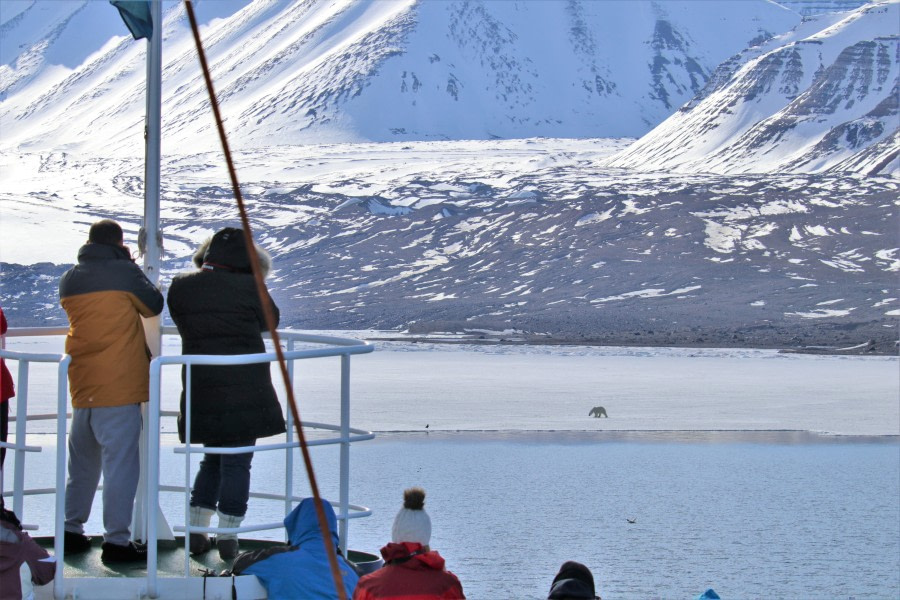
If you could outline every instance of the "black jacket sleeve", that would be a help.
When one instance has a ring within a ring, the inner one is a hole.
[[[297,550],[298,546],[273,546],[259,550],[243,552],[234,560],[231,571],[235,575],[239,575],[252,565],[267,559],[274,555],[286,552],[291,552]]]

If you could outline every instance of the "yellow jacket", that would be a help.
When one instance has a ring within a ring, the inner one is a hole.
[[[149,353],[140,316],[150,317],[159,314],[163,307],[163,297],[157,288],[150,282],[124,249],[110,245],[90,243],[79,249],[78,264],[63,275],[60,282],[60,301],[67,314],[70,325],[65,347],[72,360],[69,369],[69,384],[73,408],[86,408],[119,406],[147,401],[149,393]]]

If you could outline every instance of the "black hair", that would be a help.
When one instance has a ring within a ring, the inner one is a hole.
[[[588,567],[575,561],[566,561],[561,567],[559,572],[554,579],[547,600],[592,600],[597,598],[595,588],[593,576]]]
[[[94,243],[118,246],[122,244],[124,240],[123,231],[121,227],[117,222],[110,219],[104,219],[94,223],[91,227],[89,233],[89,242]]]

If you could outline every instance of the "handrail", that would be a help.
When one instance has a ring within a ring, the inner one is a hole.
[[[17,391],[16,442],[1,444],[15,451],[14,510],[22,516],[24,496],[52,493],[65,489],[66,463],[66,442],[68,395],[67,371],[71,358],[64,354],[18,352],[5,349],[0,351],[0,356],[19,362]],[[284,495],[251,491],[251,497],[269,500],[284,500],[286,513],[301,498],[293,493],[293,449],[300,446],[293,438],[293,416],[288,410],[286,442],[241,448],[202,448],[190,445],[190,424],[186,422],[186,445],[174,448],[175,454],[184,454],[187,466],[185,486],[161,485],[159,480],[160,418],[177,416],[178,412],[161,410],[161,379],[163,366],[180,365],[187,367],[186,419],[190,421],[190,367],[194,365],[230,365],[269,362],[276,358],[275,351],[243,355],[172,355],[155,357],[150,364],[150,392],[147,428],[148,435],[145,457],[148,472],[144,515],[148,545],[147,592],[151,598],[158,595],[157,525],[160,492],[180,491],[185,494],[185,525],[173,527],[174,531],[185,532],[185,577],[190,576],[189,532],[226,533],[280,529],[283,523],[257,523],[235,528],[191,527],[189,517],[190,455],[198,453],[231,454],[250,451],[257,452],[284,450],[286,471]],[[349,427],[349,364],[351,356],[373,352],[374,345],[359,340],[285,330],[280,334],[288,350],[283,353],[289,365],[290,382],[292,386],[294,361],[328,357],[341,357],[340,378],[341,421],[338,425],[304,421],[304,427],[334,432],[338,434],[306,442],[308,446],[340,445],[339,498],[333,504],[337,510],[341,548],[346,556],[349,520],[372,515],[370,508],[349,503],[349,447],[351,443],[375,438],[373,432]],[[30,421],[53,419],[57,420],[56,488],[24,489],[24,453],[42,451],[41,446],[25,446],[26,424]],[[31,362],[58,362],[57,414],[28,415],[28,367]],[[63,557],[64,493],[56,493],[54,550],[57,556]],[[52,336],[66,334],[67,328],[45,327],[8,329],[7,337]],[[59,599],[65,596],[63,560],[57,560],[53,595]],[[167,326],[162,328],[164,335],[177,335],[177,328]],[[297,343],[328,346],[295,349]]]
[[[0,348],[0,358],[19,361],[16,394],[16,441],[11,447],[8,443],[3,446],[14,449],[13,511],[24,520],[24,496],[33,494],[36,490],[26,490],[24,486],[25,452],[41,451],[43,447],[30,447],[25,444],[26,426],[20,426],[19,415],[27,415],[29,368],[31,362],[57,363],[57,447],[55,489],[50,491],[55,493],[55,523],[54,554],[58,557],[63,556],[63,536],[57,533],[64,530],[64,495],[57,492],[65,488],[67,396],[67,374],[71,358],[68,354],[23,353]],[[61,599],[64,595],[63,584],[64,571],[62,560],[57,560],[55,565],[54,586],[54,596]],[[7,329],[6,337],[16,337],[18,329]],[[29,529],[37,529],[37,526],[25,526]]]
[[[28,337],[41,336],[66,335],[68,331],[68,327],[17,327],[15,328],[9,328],[5,335],[8,337]]]
[[[351,442],[374,438],[374,433],[349,428],[349,357],[353,355],[373,352],[374,346],[368,343],[350,339],[297,333],[286,331],[281,336],[290,348],[282,354],[292,367],[295,360],[341,356],[341,425],[326,428],[341,432],[338,437],[327,440],[317,440],[307,445],[340,444],[340,454],[338,518],[341,549],[346,555],[348,524],[354,506],[349,503],[349,446]],[[158,431],[161,414],[161,375],[163,366],[178,365],[187,367],[184,386],[185,394],[185,445],[175,451],[185,455],[185,491],[190,489],[190,455],[196,453],[233,454],[250,451],[259,452],[284,449],[286,453],[286,489],[284,497],[287,510],[293,497],[293,470],[290,458],[292,449],[298,447],[291,434],[293,427],[291,412],[287,412],[287,441],[283,443],[239,448],[193,448],[190,437],[192,412],[191,407],[191,367],[196,365],[215,366],[270,362],[278,357],[274,351],[241,355],[182,355],[160,356],[153,359],[150,365],[150,403],[148,432]],[[146,510],[148,544],[147,571],[148,594],[155,598],[158,586],[156,567],[158,562],[157,537],[158,500],[160,488],[159,475],[159,436],[148,436],[147,471]],[[191,532],[216,533],[237,533],[282,527],[282,523],[250,525],[234,528],[195,527],[190,524],[189,511],[189,495],[185,493],[184,527],[174,527],[175,531],[185,531],[185,577],[190,574],[189,538]],[[293,346],[298,342],[331,345],[331,347],[294,350]],[[304,423],[308,427],[316,427],[314,423]],[[291,386],[294,372],[290,370]]]

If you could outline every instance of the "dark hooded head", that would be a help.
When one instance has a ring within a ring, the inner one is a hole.
[[[198,269],[206,265],[213,269],[219,268],[228,271],[243,273],[252,273],[249,255],[247,251],[243,230],[239,228],[227,227],[217,232],[200,246],[194,255],[193,260]],[[267,276],[271,268],[271,259],[267,252],[254,243],[254,247],[258,256],[263,277]]]
[[[574,561],[566,561],[561,567],[559,572],[554,579],[547,600],[593,600],[597,598],[592,573],[585,565]]]

